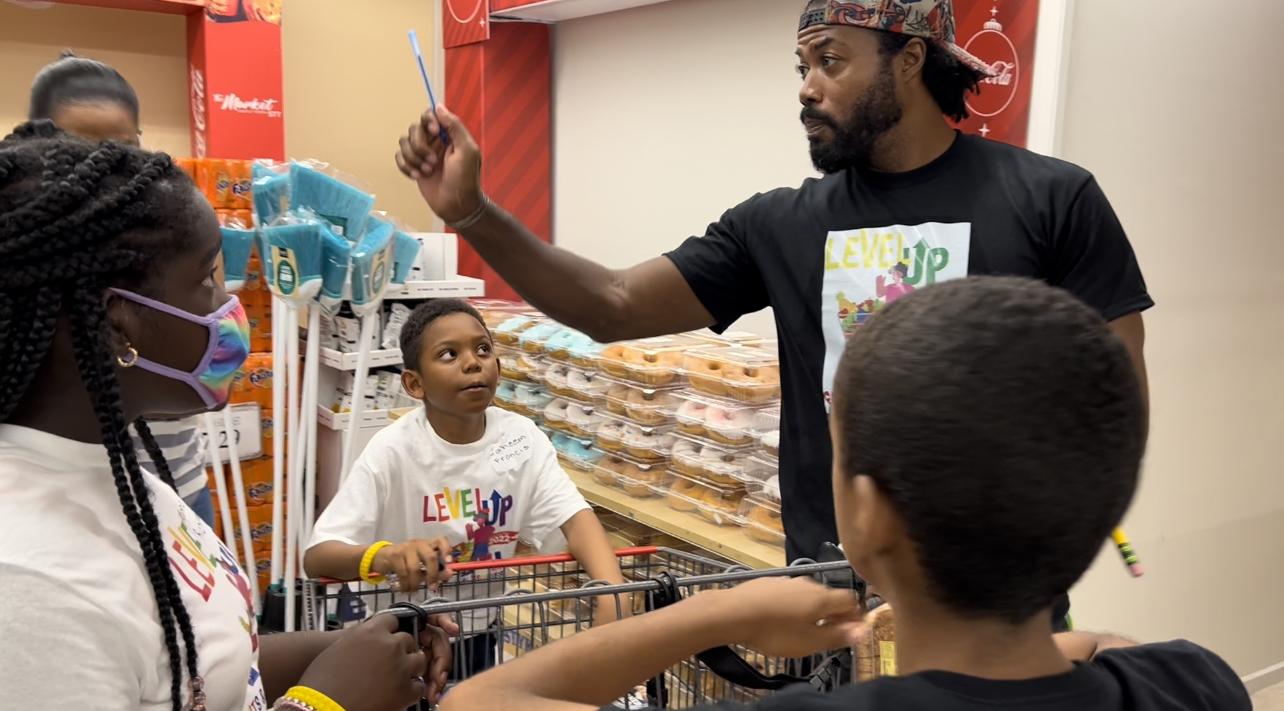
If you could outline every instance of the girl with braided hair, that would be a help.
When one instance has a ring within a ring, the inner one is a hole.
[[[352,710],[403,709],[420,696],[433,696],[444,682],[450,656],[441,619],[416,643],[387,615],[342,632],[258,636],[248,583],[234,556],[168,486],[142,468],[127,425],[145,416],[185,416],[224,406],[232,374],[246,357],[248,336],[239,302],[225,293],[214,274],[222,243],[213,211],[170,158],[113,142],[91,144],[62,134],[48,120],[25,124],[0,143],[0,630],[0,708],[80,708],[223,711],[260,709],[285,692],[277,708],[303,708],[292,699]]]
[[[134,89],[117,70],[106,64],[65,51],[59,59],[47,65],[37,73],[30,91],[29,113],[30,119],[49,119],[67,133],[92,141],[112,140],[137,146],[141,135],[139,100]],[[147,452],[149,469],[174,488],[189,506],[206,522],[213,526],[214,510],[205,471],[206,454],[198,417],[158,424],[155,437],[147,423],[141,420],[134,423],[136,449]],[[153,452],[161,452],[164,456],[153,456]]]

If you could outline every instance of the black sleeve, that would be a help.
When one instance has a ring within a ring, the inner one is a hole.
[[[1134,252],[1115,213],[1095,179],[1090,177],[1071,200],[1067,213],[1060,219],[1054,237],[1049,283],[1066,289],[1100,312],[1107,321],[1150,308],[1155,304],[1149,294]]]
[[[755,231],[760,229],[756,206],[759,196],[755,197],[725,212],[718,222],[711,224],[703,237],[692,237],[666,255],[676,266],[703,305],[716,320],[715,330],[725,330],[741,316],[767,308],[769,301],[762,274],[751,252],[750,245]]]
[[[1233,670],[1214,653],[1188,641],[1179,641],[1108,650],[1094,657],[1091,663],[1108,669],[1126,688],[1126,693],[1134,700],[1136,709],[1180,709],[1194,711],[1251,711],[1252,703],[1245,687]]]

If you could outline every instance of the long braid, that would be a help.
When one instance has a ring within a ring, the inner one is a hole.
[[[103,319],[86,300],[95,290],[79,288],[72,301],[72,330],[75,358],[82,377],[91,394],[94,410],[98,420],[117,492],[127,523],[140,545],[147,574],[157,603],[162,630],[168,652],[171,677],[171,705],[174,711],[180,711],[182,695],[182,668],[171,598],[163,578],[172,577],[168,565],[168,556],[156,542],[157,524],[144,518],[139,505],[148,499],[147,491],[136,484],[124,456],[124,448],[131,446],[120,410],[119,390],[110,367],[103,365],[112,358],[110,350],[104,346]]]
[[[94,147],[62,136],[46,121],[23,125],[0,144],[0,360],[6,367],[0,374],[0,423],[8,420],[22,402],[38,370],[48,358],[60,314],[69,315],[73,356],[95,412],[123,515],[139,545],[149,583],[155,597],[171,675],[171,708],[182,709],[184,671],[195,680],[199,668],[195,636],[170,561],[124,414],[103,297],[107,285],[129,286],[144,282],[150,261],[158,251],[153,244],[128,244],[120,237],[130,232],[167,234],[178,228],[171,206],[195,197],[167,156],[150,154],[109,143]],[[140,419],[134,425],[162,477],[172,486],[172,476],[146,422]]]
[[[164,456],[163,451],[157,442],[145,418],[140,417],[134,420],[133,425],[139,439],[143,444],[159,478],[168,486],[177,492],[177,487],[171,470]]]

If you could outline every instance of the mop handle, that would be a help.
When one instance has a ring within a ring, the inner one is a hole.
[[[246,501],[249,493],[245,488],[236,439],[236,430],[230,408],[224,408],[222,412],[223,425],[227,438],[229,453],[228,457],[232,476],[232,487],[236,497],[237,515],[242,533],[241,540],[244,557],[243,562],[243,571],[248,579],[256,614],[261,606],[258,584],[257,562],[254,555],[252,529],[250,528]]]
[[[371,314],[362,316],[357,364],[354,379],[350,420],[344,436],[342,458],[343,465],[341,469],[340,486],[346,480],[355,459],[355,446],[356,433],[360,426],[360,421],[364,413],[365,382],[368,376],[371,345],[371,340],[374,336],[374,329],[379,320],[378,309]]]
[[[272,583],[280,583],[282,576],[283,565],[282,558],[284,533],[283,529],[285,497],[285,389],[286,385],[284,335],[284,307],[280,297],[272,296],[273,347],[273,398],[272,402],[273,444],[273,525],[271,543],[271,562],[270,579]]]
[[[218,450],[217,429],[212,413],[207,412],[202,415],[203,428],[207,440],[206,455],[214,477],[216,491],[219,501],[219,509],[222,528],[222,537],[224,544],[235,559],[236,544],[229,498],[222,464]]]

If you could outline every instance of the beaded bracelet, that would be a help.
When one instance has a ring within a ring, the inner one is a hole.
[[[383,575],[371,572],[371,567],[373,564],[376,554],[383,548],[393,544],[388,541],[378,541],[367,548],[361,559],[358,571],[360,579],[368,583],[374,584],[380,582],[384,579]]]
[[[287,691],[285,695],[274,706],[275,711],[284,711],[291,709],[298,711],[345,711],[343,707],[321,692],[311,688],[302,686],[295,686]]]

